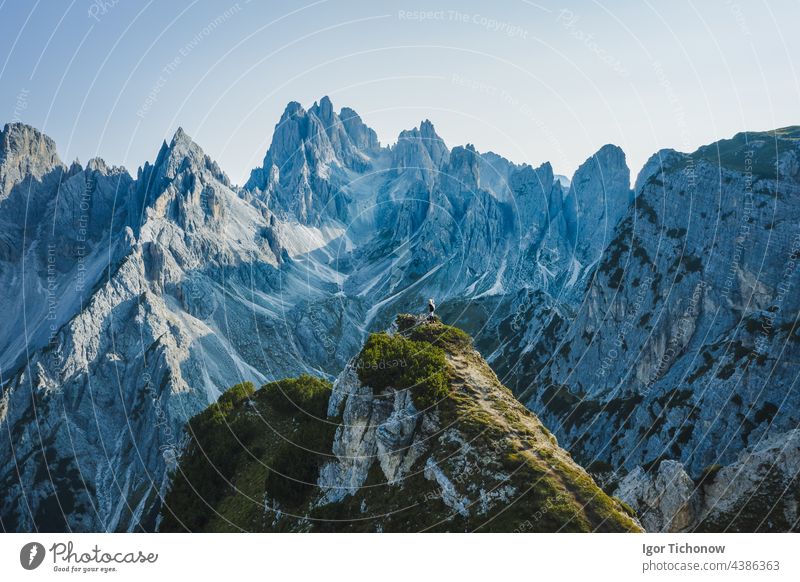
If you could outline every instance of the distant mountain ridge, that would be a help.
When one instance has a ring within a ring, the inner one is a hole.
[[[612,488],[626,473],[664,458],[680,461],[694,479],[710,464],[734,462],[741,451],[797,427],[800,410],[796,396],[797,295],[777,290],[796,285],[793,226],[799,223],[798,128],[739,135],[688,154],[665,150],[653,156],[632,185],[623,151],[605,145],[566,182],[549,165],[517,165],[468,145],[448,148],[428,120],[401,134],[395,146],[385,148],[351,108],[336,113],[327,97],[307,110],[295,102],[286,107],[263,163],[239,189],[182,129],[134,177],[99,160],[65,166],[50,139],[24,124],[7,124],[0,133],[0,304],[7,315],[0,328],[0,482],[7,493],[0,505],[4,530],[135,530],[155,527],[168,472],[185,443],[184,424],[228,387],[244,381],[267,382],[305,373],[333,379],[359,350],[368,332],[386,328],[397,312],[417,311],[434,296],[447,321],[468,330],[494,370],[575,456]]]

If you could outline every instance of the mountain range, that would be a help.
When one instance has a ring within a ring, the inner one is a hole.
[[[350,368],[371,333],[389,329],[399,312],[418,313],[432,297],[444,322],[466,330],[494,373],[607,492],[628,503],[648,531],[705,529],[782,530],[798,528],[800,401],[797,384],[800,339],[797,265],[800,255],[800,127],[743,133],[688,153],[664,150],[653,155],[633,182],[622,149],[606,144],[567,180],[554,174],[551,164],[520,165],[468,145],[449,148],[428,121],[401,133],[396,143],[385,147],[352,108],[335,112],[328,97],[308,109],[290,102],[277,125],[262,165],[238,188],[181,128],[134,176],[99,159],[68,165],[61,161],[52,140],[29,125],[7,124],[0,134],[0,305],[0,481],[0,524],[5,531],[133,531],[157,529],[182,454],[194,445],[186,425],[231,386],[249,382],[264,386],[303,374],[329,382]]]

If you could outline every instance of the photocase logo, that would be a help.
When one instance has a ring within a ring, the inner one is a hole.
[[[43,545],[37,542],[30,542],[23,546],[20,552],[20,562],[23,568],[27,570],[33,570],[42,564],[45,557],[45,549]]]

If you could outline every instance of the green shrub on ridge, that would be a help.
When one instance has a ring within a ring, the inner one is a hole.
[[[360,354],[356,364],[357,372],[361,382],[379,392],[392,388],[399,390],[409,389],[416,407],[421,410],[431,407],[449,394],[449,368],[443,350],[427,342],[410,340],[400,335],[389,335],[385,333],[377,333],[370,336]]]
[[[268,383],[258,390],[249,382],[238,384],[224,392],[219,399],[189,421],[187,431],[190,438],[177,467],[171,474],[171,483],[163,510],[162,531],[211,531],[261,528],[264,494],[284,508],[293,508],[303,503],[312,492],[326,454],[330,450],[336,425],[326,418],[327,402],[331,393],[331,383],[305,374],[297,378]]]

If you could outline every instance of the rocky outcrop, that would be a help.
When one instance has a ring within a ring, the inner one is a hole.
[[[338,429],[331,449],[337,460],[326,463],[321,469],[318,484],[323,494],[318,504],[339,502],[348,495],[353,495],[365,484],[372,464],[377,461],[388,484],[400,484],[407,475],[413,465],[429,447],[428,441],[440,428],[436,415],[419,413],[415,408],[409,391],[394,391],[386,395],[376,396],[370,388],[360,383],[353,367],[349,366],[333,385],[334,394],[329,407],[329,416],[342,416],[342,424]],[[343,412],[335,402],[343,398]]]
[[[398,522],[390,516],[396,509],[380,502],[384,489],[395,490],[390,497],[426,505],[425,511],[434,515],[415,521],[405,521],[405,526],[420,529],[429,521],[433,529],[499,530],[516,529],[541,531],[604,528],[634,529],[638,527],[617,504],[595,489],[595,500],[609,511],[609,524],[592,525],[593,508],[584,506],[586,514],[579,516],[564,509],[589,493],[591,479],[558,445],[534,415],[528,414],[500,383],[480,356],[445,326],[418,318],[411,329],[406,318],[394,338],[449,337],[442,341],[451,380],[452,397],[418,411],[410,389],[375,390],[359,380],[358,367],[370,365],[358,357],[335,382],[327,414],[343,419],[332,444],[335,459],[322,465],[319,481],[320,496],[314,505],[323,513],[333,511],[336,505],[363,508],[371,517],[369,527],[383,532],[398,529]],[[536,475],[541,461],[550,467],[531,485],[524,484],[530,470]],[[508,506],[515,507],[513,518],[503,514]],[[546,488],[550,494],[534,499]]]
[[[632,506],[636,511],[648,532],[711,531],[741,532],[796,531],[800,528],[800,430],[796,429],[767,439],[741,452],[735,462],[723,467],[716,465],[708,467],[696,482],[691,479],[679,462],[666,460],[648,471],[638,467],[626,475],[614,494]]]
[[[698,497],[695,493],[696,485],[678,461],[664,460],[654,470],[649,472],[639,467],[628,473],[616,490],[615,495],[633,507],[645,529],[650,532],[675,532],[687,530],[696,520],[700,510]]]
[[[4,290],[0,304],[5,315],[0,322],[0,375],[4,380],[21,365],[22,360],[53,341],[59,329],[85,306],[104,273],[104,268],[115,268],[131,248],[132,240],[129,235],[129,193],[133,181],[124,168],[109,167],[100,159],[91,159],[84,169],[77,161],[68,168],[61,163],[51,139],[32,128],[19,124],[11,124],[4,129],[0,149],[0,181],[6,195],[0,197],[0,283]]]

